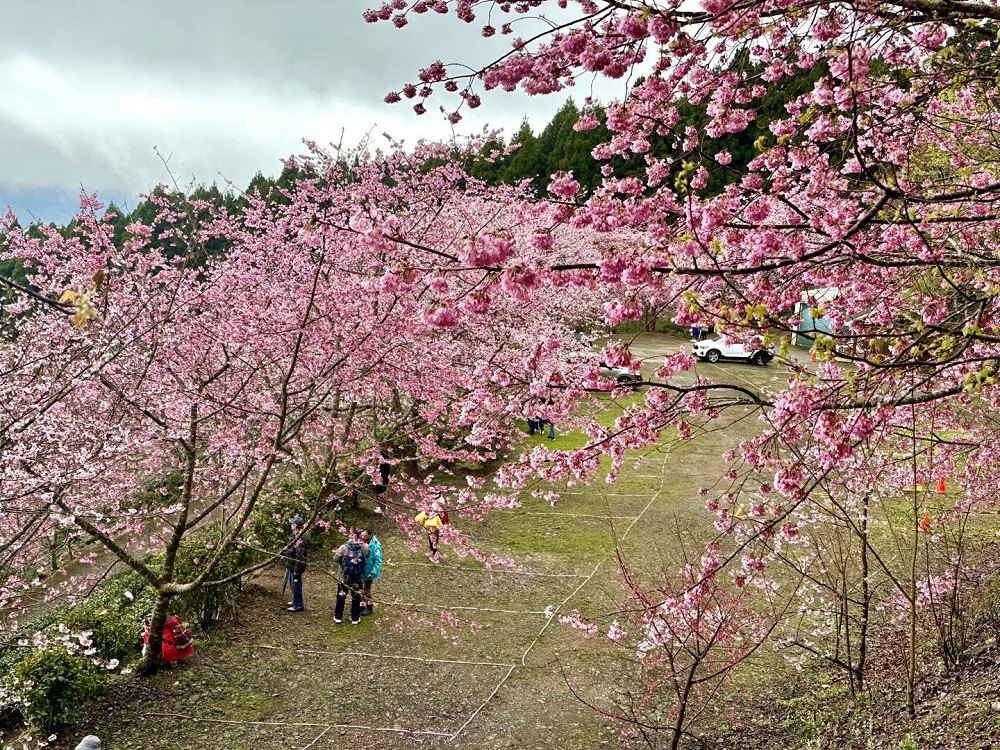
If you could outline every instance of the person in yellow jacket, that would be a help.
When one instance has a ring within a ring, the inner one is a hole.
[[[439,544],[440,530],[444,522],[441,515],[441,507],[439,503],[434,503],[429,510],[420,512],[414,519],[418,524],[422,525],[428,536],[429,547],[432,555],[437,553]]]

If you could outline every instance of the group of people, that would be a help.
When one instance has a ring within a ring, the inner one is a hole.
[[[371,530],[366,529],[359,532],[352,530],[346,542],[339,547],[334,556],[334,561],[340,568],[334,616],[334,623],[342,623],[347,597],[351,596],[351,624],[359,624],[361,616],[374,614],[374,600],[372,596],[372,584],[379,579],[382,565],[382,552],[380,542]]]
[[[551,396],[543,398],[531,398],[526,405],[526,417],[529,435],[544,434],[548,426],[548,439],[554,440],[556,436],[554,422],[546,416],[554,405],[554,400]],[[558,382],[562,383],[562,377],[559,375]]]
[[[373,614],[375,603],[372,593],[373,583],[379,580],[383,563],[382,545],[371,529],[351,529],[347,540],[335,551],[334,560],[339,569],[339,576],[333,622],[342,624],[348,597],[350,597],[350,622],[359,625],[362,616]],[[288,612],[304,611],[303,576],[306,571],[311,534],[305,529],[305,519],[297,515],[291,521],[292,538],[281,552],[286,568],[283,592],[291,587],[292,599],[287,606]],[[164,626],[162,637],[162,662],[171,665],[191,655],[194,651],[194,644],[190,634],[176,616],[170,616]],[[421,512],[414,520],[427,532],[431,554],[437,553],[441,527],[448,522],[448,516],[439,503],[434,503],[429,510]],[[75,750],[101,750],[100,738],[90,734],[80,742]],[[147,644],[151,636],[147,620],[143,639]]]
[[[375,602],[372,593],[372,584],[380,578],[383,561],[381,544],[371,529],[358,530],[352,529],[346,542],[339,547],[334,556],[334,561],[339,570],[334,622],[342,623],[347,597],[351,597],[351,624],[359,624],[361,616],[373,614]],[[309,532],[305,530],[305,520],[299,515],[291,520],[292,539],[282,552],[286,567],[284,591],[291,585],[292,599],[286,608],[291,612],[304,611],[303,586],[303,576],[307,566],[308,548],[311,538]]]
[[[709,338],[714,335],[714,326],[712,325],[705,326],[699,325],[692,325],[690,329],[691,342],[699,341],[703,338]]]
[[[545,427],[548,426],[548,439],[555,439],[555,429],[554,424],[552,421],[545,419],[533,419],[530,417],[527,418],[528,428],[528,435],[534,435],[537,431],[540,435],[545,432]]]
[[[382,546],[373,529],[350,529],[347,540],[335,551],[334,560],[339,572],[334,618],[335,623],[342,623],[348,596],[351,600],[350,615],[351,624],[359,624],[361,616],[373,614],[375,602],[372,593],[373,584],[380,579],[383,562]],[[305,528],[305,519],[297,515],[290,520],[292,537],[281,553],[286,566],[283,593],[291,586],[292,598],[286,607],[289,612],[304,611],[303,576],[307,567],[308,551],[311,535]],[[450,522],[441,502],[433,502],[428,509],[420,512],[413,520],[426,532],[431,556],[438,553],[442,528]]]

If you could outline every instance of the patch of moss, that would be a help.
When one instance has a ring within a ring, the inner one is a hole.
[[[591,524],[581,523],[579,518],[561,518],[557,516],[549,516],[544,524],[527,522],[507,524],[497,530],[499,543],[515,553],[519,551],[530,551],[585,556],[608,553],[614,550],[614,540],[610,527],[602,524],[598,518]]]
[[[226,719],[234,721],[261,721],[272,715],[272,698],[255,693],[248,692],[244,693],[234,693],[228,703],[222,708]]]

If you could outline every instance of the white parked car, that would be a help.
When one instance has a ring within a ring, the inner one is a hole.
[[[642,377],[641,373],[632,373],[627,368],[619,366],[611,366],[601,361],[599,368],[600,375],[602,377],[615,379],[618,384],[623,386],[628,385],[636,386],[642,384]]]
[[[756,365],[765,366],[773,359],[774,355],[770,349],[756,345],[748,345],[738,341],[730,341],[728,344],[722,336],[694,342],[692,346],[693,354],[700,359],[714,364],[724,358],[729,359],[748,361]]]

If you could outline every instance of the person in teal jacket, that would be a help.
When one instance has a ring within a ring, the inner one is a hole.
[[[381,544],[371,529],[367,529],[362,532],[362,541],[369,545],[369,555],[366,560],[365,572],[363,582],[363,602],[362,615],[373,615],[374,602],[371,592],[373,582],[379,580],[383,562],[383,558]]]

